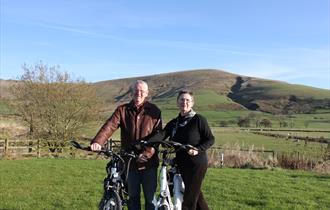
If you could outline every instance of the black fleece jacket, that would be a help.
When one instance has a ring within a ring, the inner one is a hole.
[[[211,147],[214,143],[214,137],[208,124],[206,119],[201,114],[197,114],[191,118],[185,126],[177,126],[177,120],[179,124],[186,119],[179,114],[179,116],[168,123],[163,130],[151,138],[150,141],[156,141],[163,140],[170,136],[170,140],[178,142],[184,144],[189,144],[198,148],[198,155],[194,156],[189,155],[186,151],[177,151],[176,158],[179,164],[207,164],[207,157],[206,150]],[[173,137],[171,137],[172,133],[175,128],[176,131]]]

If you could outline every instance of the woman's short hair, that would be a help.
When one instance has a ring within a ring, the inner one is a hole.
[[[193,92],[187,89],[182,89],[184,90],[180,90],[178,93],[177,98],[177,102],[179,98],[182,94],[189,94],[192,98],[194,100]]]

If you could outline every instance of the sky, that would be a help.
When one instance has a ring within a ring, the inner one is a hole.
[[[1,0],[0,79],[18,79],[23,73],[22,65],[33,66],[41,61],[50,67],[60,65],[60,71],[67,71],[73,76],[91,82],[196,69],[217,69],[241,75],[277,80],[321,88],[330,89],[330,0],[168,0],[164,1],[146,0],[30,0]]]

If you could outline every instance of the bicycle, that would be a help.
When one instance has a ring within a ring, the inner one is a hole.
[[[127,152],[121,149],[119,152],[114,152],[113,147],[114,142],[111,138],[102,150],[98,151],[93,151],[104,155],[111,160],[107,163],[106,168],[107,175],[104,179],[104,192],[101,200],[99,204],[99,210],[121,210],[127,205],[128,197],[128,193],[126,188],[127,184],[127,179],[129,168],[130,163],[133,158],[137,158],[137,154]],[[71,145],[76,148],[81,150],[88,151],[92,151],[90,147],[85,147],[81,145],[75,141],[70,141]],[[123,158],[128,158],[128,164],[126,165]]]
[[[171,141],[153,141],[152,145],[153,144],[159,144],[163,147],[158,150],[159,154],[162,154],[162,160],[159,179],[160,187],[160,191],[155,203],[155,210],[181,210],[182,206],[184,190],[184,183],[179,170],[177,166],[171,157],[171,155],[182,149],[188,151],[189,149],[193,149],[197,150],[198,149],[188,144],[182,144],[177,142]],[[172,168],[168,169],[169,165]]]

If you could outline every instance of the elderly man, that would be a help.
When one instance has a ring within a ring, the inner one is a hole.
[[[148,95],[148,87],[147,83],[141,80],[137,80],[131,87],[132,95],[132,100],[128,103],[118,106],[112,115],[101,128],[91,143],[91,150],[100,150],[101,147],[112,134],[119,128],[121,129],[121,144],[122,148],[127,150],[131,148],[132,143],[145,138],[162,129],[161,111],[153,104],[147,101],[146,99]],[[128,177],[129,210],[140,210],[141,208],[140,200],[141,184],[142,184],[145,200],[145,210],[154,210],[154,204],[152,203],[157,184],[157,168],[159,164],[158,157],[153,147],[148,147],[145,151],[141,152],[137,161],[131,164]]]

